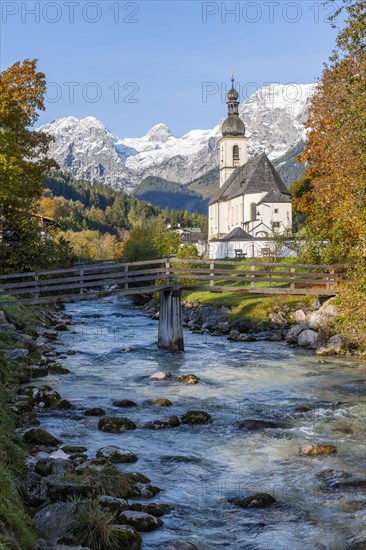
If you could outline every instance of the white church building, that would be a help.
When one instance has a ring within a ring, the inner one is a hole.
[[[292,218],[292,205],[289,191],[265,153],[263,153],[248,160],[247,143],[248,139],[245,135],[245,126],[239,115],[238,93],[234,86],[234,81],[232,77],[232,87],[228,93],[228,115],[222,126],[222,137],[219,141],[220,161],[220,175],[219,188],[209,203],[208,253],[210,258],[261,257],[270,255],[279,242],[275,235],[287,235],[291,234]]]

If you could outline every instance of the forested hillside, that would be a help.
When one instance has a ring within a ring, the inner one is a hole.
[[[45,179],[46,189],[40,203],[40,210],[43,215],[58,221],[64,230],[80,231],[87,229],[110,233],[116,235],[122,230],[128,230],[148,219],[156,218],[166,224],[177,225],[179,222],[182,226],[193,227],[199,227],[206,232],[207,219],[204,215],[173,209],[164,209],[142,200],[128,196],[124,192],[114,190],[110,187],[103,184],[90,184],[86,182],[73,182],[70,177],[61,173],[57,173]]]

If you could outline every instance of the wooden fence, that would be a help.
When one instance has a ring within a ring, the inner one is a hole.
[[[214,292],[241,292],[266,294],[321,295],[330,296],[342,291],[339,284],[356,282],[347,276],[347,267],[343,265],[316,265],[243,261],[181,260],[171,258],[127,263],[86,264],[58,270],[4,275],[0,275],[0,305],[17,304],[36,304],[50,302],[63,302],[77,300],[87,300],[115,294],[126,295],[149,293],[177,286],[182,289],[198,290]]]

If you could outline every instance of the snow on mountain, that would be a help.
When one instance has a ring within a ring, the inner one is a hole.
[[[217,140],[221,137],[220,124],[209,130],[193,130],[179,138],[172,135],[168,127],[162,123],[155,126],[144,136],[137,138],[119,138],[109,132],[105,126],[93,116],[80,120],[74,117],[66,117],[51,122],[42,126],[39,130],[47,132],[56,139],[50,146],[50,155],[59,163],[62,170],[71,174],[73,178],[105,183],[116,188],[123,188],[128,192],[133,192],[134,188],[147,176],[155,176],[179,183],[186,184],[204,175],[218,164]],[[265,151],[272,160],[284,155],[301,141],[306,140],[306,132],[303,124],[306,118],[308,100],[314,92],[315,84],[297,85],[292,88],[280,85],[272,85],[259,90],[240,106],[239,112],[246,126],[246,132],[249,137],[248,148],[251,156]]]

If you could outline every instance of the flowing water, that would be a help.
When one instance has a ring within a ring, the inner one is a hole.
[[[170,503],[174,510],[164,518],[164,528],[143,535],[143,548],[147,550],[159,549],[168,540],[191,540],[202,550],[332,549],[343,550],[354,540],[364,536],[366,501],[365,485],[359,482],[365,477],[365,360],[350,358],[326,358],[326,362],[320,363],[319,358],[281,343],[259,341],[251,343],[229,342],[224,338],[193,334],[185,330],[185,353],[172,353],[156,349],[157,323],[125,299],[117,298],[67,305],[66,312],[77,322],[70,331],[61,334],[56,346],[59,351],[74,350],[78,353],[61,361],[71,372],[67,375],[51,375],[37,383],[50,385],[75,405],[75,410],[44,413],[40,423],[67,444],[81,444],[88,447],[88,453],[92,458],[100,447],[113,444],[135,452],[139,458],[137,464],[123,465],[125,470],[145,473],[162,491],[154,500]],[[151,430],[142,428],[119,434],[108,434],[96,430],[98,418],[83,417],[83,409],[96,406],[104,408],[107,414],[126,416],[139,423],[199,409],[210,413],[213,422],[199,426],[183,425],[173,429]],[[241,509],[230,502],[231,497],[248,495],[263,491],[274,496],[279,503],[263,509]],[[288,422],[287,428],[250,431],[239,429],[239,422],[251,418]],[[299,456],[299,446],[313,442],[334,444],[338,454],[309,457]],[[202,378],[198,385],[185,385],[175,381],[175,375],[192,372]],[[118,409],[111,404],[115,399],[131,399],[139,404],[138,408]],[[170,407],[152,407],[143,402],[158,397],[169,398],[174,404]],[[174,375],[170,380],[150,381],[148,375],[166,369]]]

